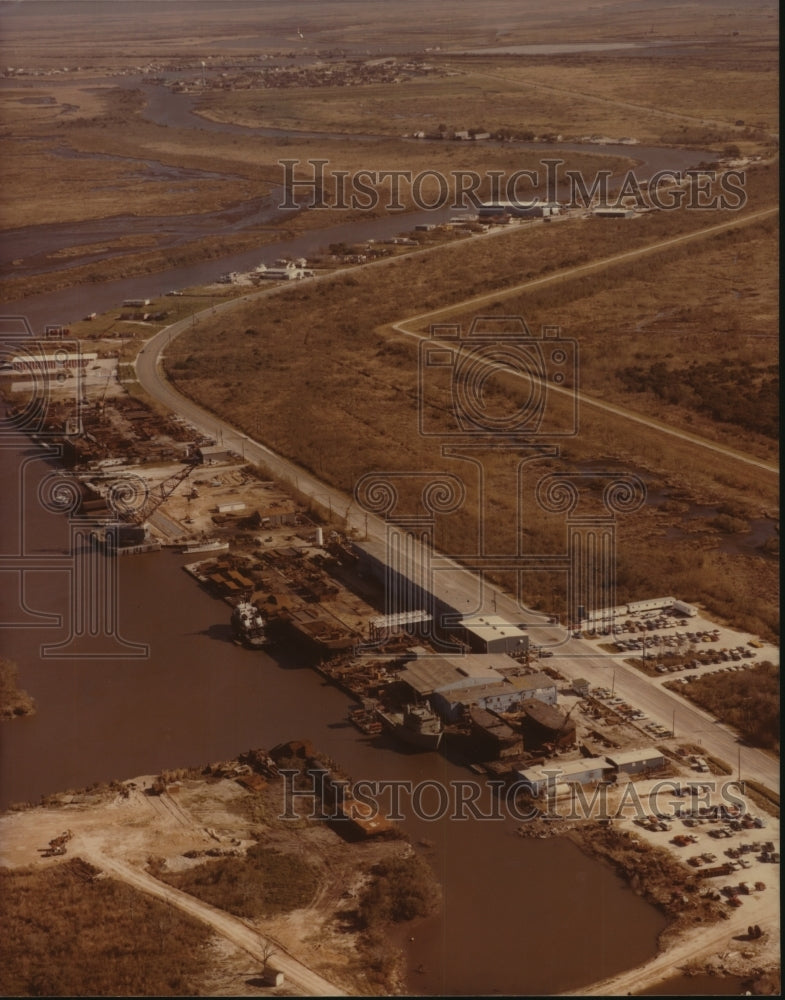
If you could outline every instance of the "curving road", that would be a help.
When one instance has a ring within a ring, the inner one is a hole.
[[[521,610],[516,601],[490,588],[482,579],[451,560],[439,558],[442,571],[436,574],[434,590],[437,599],[452,608],[493,611],[513,621],[529,620],[537,643],[551,646],[559,655],[559,667],[571,680],[582,676],[599,685],[608,685],[612,670],[616,670],[615,693],[642,709],[651,718],[670,729],[676,711],[679,734],[701,734],[700,740],[708,753],[734,765],[740,752],[736,735],[716,722],[712,717],[621,661],[599,652],[588,640],[571,639],[563,630],[546,625],[541,616]],[[386,557],[387,522],[360,509],[353,499],[244,434],[178,392],[164,377],[159,362],[166,345],[175,337],[217,313],[236,309],[240,304],[287,291],[284,285],[217,305],[162,330],[149,341],[136,360],[138,380],[152,396],[206,434],[236,449],[246,460],[265,465],[274,476],[292,484],[324,508],[345,518],[347,531],[364,538],[364,545],[381,559]],[[773,790],[779,790],[779,761],[762,751],[746,748],[743,753],[743,776],[756,779]],[[412,554],[412,573],[423,580],[431,555],[417,545]],[[739,219],[670,241],[663,241],[658,247],[741,224]],[[599,262],[543,279],[553,281],[604,263]],[[653,246],[614,257],[614,261],[653,251]],[[695,443],[715,451],[721,446],[699,439]],[[619,415],[638,420],[646,419],[622,411]],[[768,210],[755,214],[756,219],[772,213]],[[331,274],[313,280],[331,280]],[[666,430],[680,436],[678,430]]]

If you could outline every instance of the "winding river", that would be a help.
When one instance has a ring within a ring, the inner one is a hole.
[[[2,805],[93,782],[234,757],[239,751],[304,737],[339,761],[354,778],[466,779],[468,773],[438,754],[405,754],[382,738],[366,739],[345,722],[349,699],[322,681],[291,649],[278,651],[275,658],[235,647],[229,639],[225,606],[199,589],[180,567],[189,558],[165,552],[121,559],[119,590],[121,631],[125,639],[149,645],[148,655],[134,659],[47,659],[42,646],[65,638],[72,581],[62,555],[70,552],[65,520],[36,504],[39,482],[53,470],[50,458],[22,441],[7,438],[0,452],[3,482],[15,484],[0,530],[0,552],[7,568],[0,576],[4,603],[16,625],[5,630],[4,653],[19,663],[22,685],[36,697],[38,714],[0,727]],[[445,890],[443,913],[414,927],[408,947],[411,992],[426,994],[557,994],[641,963],[652,955],[665,919],[604,866],[586,857],[569,841],[517,837],[515,821],[425,821],[408,814],[403,825],[432,864]],[[112,307],[125,298],[152,297],[168,289],[208,282],[223,270],[242,270],[259,262],[260,250],[147,276],[72,289],[5,305],[6,312],[28,317],[34,328]],[[274,245],[274,255],[307,255],[327,243],[388,236],[413,223],[411,216],[350,223]],[[53,250],[59,240],[88,242],[129,232],[126,218],[68,227],[30,227],[18,236],[30,256]],[[171,127],[230,128],[201,119],[194,125],[189,101],[153,86],[146,114]],[[651,168],[695,164],[702,152],[633,149]],[[193,239],[227,223],[223,213],[178,218]],[[272,204],[247,206],[258,221],[275,220]],[[142,228],[165,224],[160,220],[135,220]],[[21,555],[30,569],[17,569]]]

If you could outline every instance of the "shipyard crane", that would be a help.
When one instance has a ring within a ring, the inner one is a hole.
[[[98,413],[100,423],[105,422],[105,402],[110,382],[112,378],[112,373],[111,371],[106,374],[104,386],[99,399],[97,400],[95,405]]]
[[[140,525],[146,521],[192,472],[198,462],[190,461],[186,466],[148,490],[141,505],[137,506],[137,496],[130,495],[126,498],[119,491],[115,505],[119,519],[129,524]],[[123,481],[119,480],[116,486],[122,487]]]

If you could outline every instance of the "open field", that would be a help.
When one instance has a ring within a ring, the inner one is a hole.
[[[713,310],[742,329],[750,314],[741,298],[723,285],[722,274],[738,254],[756,255],[764,268],[745,272],[744,295],[762,299],[754,348],[764,386],[775,357],[774,273],[764,263],[769,232],[754,227],[726,236],[721,233],[671,259],[669,251],[648,260],[643,285],[628,307],[612,268],[600,279],[581,279],[571,294],[568,268],[628,248],[650,246],[677,228],[701,229],[683,213],[653,214],[620,228],[597,221],[574,220],[450,246],[431,254],[341,275],[326,284],[281,292],[260,311],[253,305],[175,341],[166,364],[178,387],[277,450],[349,492],[360,475],[372,469],[450,468],[439,455],[438,441],[417,434],[417,345],[389,325],[400,320],[401,301],[417,301],[420,312],[513,282],[565,269],[565,281],[545,293],[545,308],[535,299],[534,320],[561,325],[566,310],[579,327],[581,389],[680,427],[687,414],[699,434],[735,446],[771,459],[774,442],[766,431],[708,419],[699,397],[672,409],[653,391],[641,393],[625,374],[630,365],[654,358],[647,321],[658,315],[659,270],[672,268],[683,289],[671,301],[680,305],[689,289],[705,288],[680,315],[686,324],[672,333],[682,369],[705,363],[707,350],[726,364],[738,363],[744,351],[736,336],[718,337]],[[664,503],[624,519],[618,582],[623,600],[665,588],[693,601],[704,599],[714,612],[769,635],[776,629],[776,561],[761,555],[722,552],[705,533],[673,547],[662,547],[662,535],[681,523],[678,504]],[[675,488],[682,499],[729,505],[748,518],[777,509],[776,479],[767,473],[754,474],[697,452],[689,442],[664,441],[623,420],[587,409],[581,413],[581,434],[567,440],[562,453],[570,468],[611,458]],[[548,519],[529,497],[526,543],[541,551],[560,546],[560,518]],[[472,520],[458,517],[442,539],[452,552],[473,548]],[[495,544],[515,544],[503,527],[505,518],[486,518],[485,530]],[[485,314],[531,315],[526,296],[512,307],[483,308]],[[533,607],[547,607],[547,582],[531,594]],[[718,283],[702,285],[707,267],[718,270]],[[472,475],[468,506],[478,498]],[[491,503],[505,509],[507,500],[495,494]],[[637,266],[621,265],[628,282]],[[429,396],[427,406],[451,404]],[[450,321],[467,320],[456,307]],[[564,322],[563,336],[572,336],[571,324]]]
[[[718,42],[742,45],[777,36],[777,7],[763,0],[741,11],[729,0],[682,7],[668,6],[666,18],[657,4],[618,3],[606,0],[590,5],[572,0],[555,7],[540,0],[521,11],[504,0],[491,0],[479,7],[470,0],[457,0],[447,7],[438,0],[399,0],[394,4],[373,0],[363,5],[363,18],[358,18],[356,4],[348,0],[325,5],[315,0],[304,0],[293,10],[275,3],[227,0],[218,9],[194,0],[156,3],[156,18],[142,19],[133,12],[97,7],[88,1],[64,6],[56,2],[4,6],[3,15],[7,25],[3,48],[3,62],[19,67],[34,61],[62,69],[64,51],[70,52],[72,61],[88,66],[127,65],[178,58],[197,60],[218,53],[242,54],[280,51],[315,52],[335,49],[362,53],[393,49],[403,51],[437,47],[452,52],[468,46],[594,42],[675,42],[680,44]],[[112,43],[110,58],[101,43]]]
[[[244,82],[240,89],[208,90],[199,103],[199,112],[210,119],[246,125],[401,135],[421,130],[434,133],[442,124],[449,133],[467,128],[528,138],[561,135],[569,139],[598,134],[613,137],[631,136],[648,144],[701,145],[720,150],[731,143],[752,152],[768,144],[768,131],[775,129],[778,115],[778,85],[776,47],[731,54],[714,49],[689,62],[689,72],[680,56],[627,57],[614,53],[602,55],[538,56],[521,65],[519,58],[499,56],[493,63],[480,56],[461,60],[444,56],[433,57],[434,75],[393,86],[369,83],[364,86],[268,89]]]

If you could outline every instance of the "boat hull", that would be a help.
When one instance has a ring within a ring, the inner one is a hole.
[[[434,733],[411,728],[405,725],[402,716],[377,710],[377,714],[385,729],[402,742],[412,747],[422,750],[438,750],[443,735],[441,731]]]

